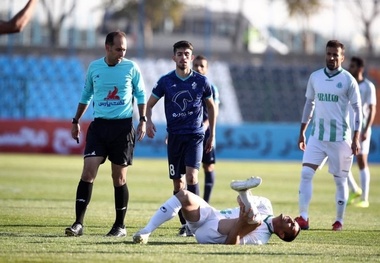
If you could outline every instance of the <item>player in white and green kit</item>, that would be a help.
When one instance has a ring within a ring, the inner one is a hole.
[[[133,242],[143,244],[148,243],[150,235],[161,225],[175,217],[181,209],[189,227],[194,234],[196,239],[199,244],[219,244],[252,245],[260,245],[267,244],[272,234],[277,235],[283,241],[290,242],[294,240],[300,232],[300,227],[294,219],[288,215],[280,214],[277,216],[273,216],[273,209],[270,200],[264,197],[256,196],[252,195],[251,189],[260,185],[263,180],[259,177],[252,177],[245,180],[237,180],[231,182],[230,187],[239,193],[237,199],[239,207],[231,209],[217,210],[200,197],[186,190],[182,189],[175,195],[165,201],[150,219],[146,226],[133,235]]]
[[[368,79],[364,77],[364,62],[362,58],[358,57],[352,57],[350,63],[349,70],[358,82],[361,96],[363,116],[363,122],[361,134],[361,149],[357,157],[357,162],[359,170],[361,189],[357,184],[351,171],[350,172],[348,178],[348,184],[350,192],[348,204],[354,203],[356,198],[360,197],[360,201],[354,204],[355,206],[365,208],[369,207],[369,203],[370,173],[368,165],[368,156],[370,148],[371,134],[371,129],[376,113],[376,90],[374,84]]]
[[[299,190],[299,207],[300,215],[296,219],[302,229],[309,229],[309,206],[312,195],[312,180],[316,170],[324,161],[328,156],[329,166],[329,172],[333,175],[336,186],[336,219],[333,225],[333,230],[338,231],[342,230],[344,214],[349,193],[347,183],[347,177],[352,165],[353,155],[358,154],[360,147],[359,138],[362,120],[361,102],[358,84],[352,75],[341,67],[344,57],[344,45],[340,42],[336,40],[329,40],[326,46],[326,67],[318,70],[311,74],[307,85],[306,95],[306,100],[303,113],[298,143],[301,150],[304,151],[303,160]],[[349,106],[354,110],[354,125],[352,133],[350,125]],[[306,130],[311,119],[312,121],[311,133],[306,147]]]

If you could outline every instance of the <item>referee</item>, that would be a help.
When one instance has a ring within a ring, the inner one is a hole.
[[[80,128],[79,120],[88,108],[89,104],[93,99],[94,113],[94,119],[88,128],[84,156],[84,164],[82,174],[77,188],[75,208],[76,218],[72,226],[65,229],[65,235],[70,236],[83,236],[83,223],[86,209],[91,199],[93,185],[99,166],[104,163],[107,157],[111,163],[111,172],[114,188],[114,193],[116,216],[115,221],[107,236],[122,237],[127,235],[124,221],[127,210],[129,198],[129,193],[126,180],[128,166],[132,164],[135,141],[135,132],[132,120],[134,98],[137,102],[140,118],[136,135],[139,141],[144,138],[146,130],[146,98],[144,82],[139,68],[135,62],[124,58],[127,48],[126,33],[119,31],[108,33],[105,43],[106,56],[96,60],[90,63],[87,73],[85,85],[75,116],[72,120],[72,137],[79,142]]]

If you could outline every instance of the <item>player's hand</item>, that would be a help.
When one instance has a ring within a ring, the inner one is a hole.
[[[206,152],[207,153],[211,152],[214,146],[214,141],[215,141],[213,136],[210,136],[207,140],[206,142],[205,149],[204,149]]]
[[[73,139],[77,141],[78,145],[79,143],[80,127],[79,123],[75,124],[72,124],[71,135]]]
[[[146,131],[146,122],[142,121],[140,121],[138,125],[137,130],[138,141],[140,141],[145,137]]]
[[[298,141],[298,146],[300,150],[305,151],[306,147],[306,139],[305,134],[300,134]]]
[[[352,152],[353,155],[357,155],[360,151],[360,144],[359,140],[354,139],[352,142],[351,146]]]
[[[153,122],[148,120],[146,126],[146,133],[149,138],[154,138],[156,132],[156,128]]]

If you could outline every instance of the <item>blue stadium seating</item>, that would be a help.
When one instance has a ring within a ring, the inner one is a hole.
[[[85,78],[85,72],[82,61],[72,56],[67,57],[35,56],[14,56],[0,55],[0,102],[2,106],[0,118],[26,119],[52,118],[69,120],[75,113]],[[292,66],[272,65],[259,66],[247,64],[231,64],[229,70],[231,80],[227,77],[224,82],[232,82],[238,101],[243,121],[248,122],[271,122],[275,121],[292,122],[299,122],[302,111],[306,86],[311,69],[303,66],[296,67]],[[142,71],[148,94],[158,78],[168,72],[172,66],[172,61],[161,59],[136,60]],[[86,120],[93,119],[91,107],[82,118]],[[226,74],[215,71],[214,78],[221,80]],[[221,98],[223,104],[228,105],[228,98]],[[162,114],[162,121],[164,121],[164,114]]]
[[[12,56],[0,55],[0,92],[2,92],[2,96],[0,96],[0,103],[7,106],[0,113],[0,118],[25,119],[53,118],[56,119],[71,119],[75,112],[79,99],[81,87],[83,87],[85,73],[82,62],[78,59],[74,57],[26,56]],[[92,119],[92,112],[87,112],[83,119]]]
[[[310,69],[303,67],[266,65],[264,66],[242,65],[231,65],[230,70],[236,92],[239,99],[240,107],[244,121],[251,122],[271,122],[275,121],[288,122],[299,122],[301,117],[307,80],[311,71]]]

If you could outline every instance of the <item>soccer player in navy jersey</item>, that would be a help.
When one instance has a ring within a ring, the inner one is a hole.
[[[105,42],[106,56],[91,62],[88,68],[85,85],[75,116],[72,120],[72,138],[79,141],[80,128],[79,121],[87,109],[92,99],[94,110],[94,119],[88,128],[84,156],[84,164],[82,174],[77,188],[75,209],[76,219],[72,226],[65,229],[65,235],[70,236],[79,236],[83,234],[83,223],[86,210],[91,198],[93,183],[95,179],[100,165],[104,163],[107,157],[111,163],[111,174],[113,182],[116,218],[114,223],[107,236],[118,237],[126,236],[126,229],[124,224],[129,198],[129,193],[126,180],[128,166],[132,164],[135,141],[135,132],[132,121],[134,102],[136,98],[140,119],[137,129],[137,138],[140,142],[144,137],[146,130],[146,99],[144,82],[138,66],[135,62],[124,58],[127,48],[126,33],[119,31],[108,33]]]
[[[199,196],[198,174],[202,158],[203,148],[209,153],[212,150],[215,139],[215,108],[211,86],[206,77],[196,72],[191,69],[191,64],[194,58],[193,53],[193,47],[191,43],[187,41],[179,41],[173,45],[173,54],[172,58],[176,65],[176,69],[161,77],[157,82],[147,103],[147,133],[148,137],[153,138],[156,132],[156,128],[152,120],[152,110],[160,98],[164,97],[164,103],[167,126],[167,146],[169,173],[169,177],[173,182],[174,194],[187,187],[187,190]],[[203,126],[203,102],[205,102],[208,110],[210,135],[204,147],[203,144],[205,133]],[[179,214],[182,225],[180,229],[179,235],[184,236],[194,236],[186,225],[186,221],[183,217],[181,212]],[[181,178],[185,173],[185,179]]]
[[[215,161],[216,163],[215,145],[212,150],[207,153],[204,149],[202,160],[202,165],[204,172],[205,177],[205,181],[203,197],[204,200],[209,203],[212,190],[214,186],[215,178]],[[203,75],[206,75],[208,71],[208,62],[205,56],[199,55],[194,58],[193,64],[193,70]],[[217,118],[220,103],[219,94],[218,88],[212,84],[211,86],[213,94],[213,98],[215,106],[215,115]],[[204,106],[203,119],[203,123],[205,131],[205,140],[204,142],[205,144],[210,133],[209,129],[209,125],[207,107]]]

